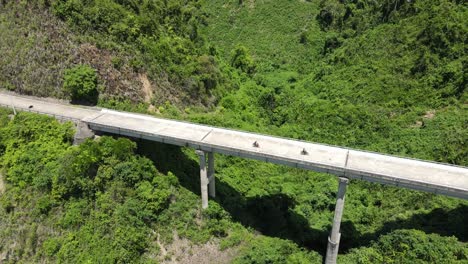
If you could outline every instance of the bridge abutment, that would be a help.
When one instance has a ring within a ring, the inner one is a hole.
[[[341,235],[340,230],[341,221],[344,208],[344,204],[346,191],[349,180],[348,178],[340,177],[339,180],[339,184],[334,216],[332,228],[328,241],[326,257],[325,264],[336,264],[339,247],[340,239]]]
[[[89,138],[93,138],[95,135],[94,131],[91,130],[85,122],[79,121],[77,122],[75,122],[76,127],[76,131],[74,136],[73,145],[78,145],[82,143],[87,139]]]

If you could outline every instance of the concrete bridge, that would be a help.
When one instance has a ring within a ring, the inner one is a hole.
[[[199,156],[200,162],[200,169],[202,208],[208,208],[208,196],[215,197],[214,153],[243,157],[315,171],[334,175],[338,177],[339,183],[335,213],[331,232],[329,237],[326,258],[326,263],[336,263],[340,238],[340,226],[347,185],[350,179],[357,179],[450,196],[468,200],[468,168],[457,166],[380,154],[327,145],[251,133],[153,117],[145,115],[101,109],[54,103],[43,100],[8,94],[0,93],[0,106],[11,108],[15,111],[28,111],[74,121],[85,137],[89,134],[87,128],[96,131],[194,148]]]

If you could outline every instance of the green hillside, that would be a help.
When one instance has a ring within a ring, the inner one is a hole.
[[[231,52],[236,46],[241,45],[247,47],[256,63],[258,72],[270,72],[293,71],[304,73],[309,73],[317,66],[317,62],[321,59],[321,52],[325,39],[315,18],[320,11],[319,6],[316,2],[304,1],[245,1],[242,5],[237,1],[204,1],[202,9],[207,18],[207,26],[202,28],[202,32],[213,45],[218,48],[219,53],[222,58],[229,61],[231,57]]]
[[[211,0],[83,0],[7,1],[0,2],[0,88],[30,95],[55,97],[76,102],[287,137],[468,166],[468,113],[467,78],[468,6],[464,1],[394,0],[305,1],[295,0]],[[161,263],[195,261],[208,263],[214,259],[222,263],[321,263],[333,217],[337,183],[333,176],[248,160],[218,155],[216,165],[217,195],[206,212],[200,209],[197,159],[193,150],[152,143],[105,137],[71,147],[72,124],[61,124],[45,117],[22,113],[13,118],[8,110],[0,111],[0,263]],[[467,227],[468,201],[374,184],[355,180],[349,185],[343,219],[339,263],[464,263],[468,261]],[[207,252],[203,259],[197,259],[196,251]]]

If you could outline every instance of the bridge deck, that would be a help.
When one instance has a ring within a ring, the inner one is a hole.
[[[398,157],[306,142],[225,129],[171,120],[156,118],[150,116],[137,114],[64,105],[33,99],[3,94],[0,93],[0,105],[11,107],[14,106],[18,109],[42,113],[59,117],[80,120],[87,123],[94,130],[156,141],[226,154],[249,158],[342,176],[436,193],[468,199],[468,168],[450,165]]]

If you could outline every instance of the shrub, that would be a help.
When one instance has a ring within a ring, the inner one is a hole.
[[[91,67],[87,65],[78,65],[74,67],[65,71],[64,78],[64,83],[63,87],[66,92],[71,96],[72,101],[84,103],[89,103],[96,104],[98,95],[97,84],[97,75],[95,70]]]
[[[289,241],[276,238],[262,237],[258,237],[253,240],[249,246],[241,252],[240,256],[235,259],[233,263],[240,264],[255,263],[259,264],[266,263],[321,263],[321,258],[317,252],[307,252],[299,248],[293,243]]]
[[[426,234],[421,231],[412,229],[414,230],[397,230],[389,234],[382,236],[375,245],[380,251],[386,263],[399,262],[413,262],[422,261],[430,263],[454,262],[458,260],[467,260],[468,256],[468,251],[463,245],[459,243],[455,237],[443,237],[437,234]]]
[[[247,48],[241,45],[238,45],[231,53],[231,66],[232,66],[241,70],[244,72],[249,73],[249,74],[254,72],[255,70],[255,66],[252,58],[251,57]]]
[[[198,58],[196,71],[195,73],[199,76],[200,84],[200,88],[204,88],[206,92],[213,89],[217,87],[219,83],[221,78],[221,74],[218,67],[214,57],[206,55],[203,55]]]
[[[382,236],[369,247],[363,247],[358,249],[354,249],[348,254],[342,257],[340,262],[345,263],[457,263],[466,261],[468,257],[468,251],[464,245],[458,242],[456,237],[444,237],[437,234],[427,234],[421,231],[412,229],[413,230],[396,230],[388,234]]]
[[[50,257],[55,255],[59,250],[61,246],[61,243],[59,239],[55,238],[49,238],[43,242],[42,247],[45,254],[45,255]]]

